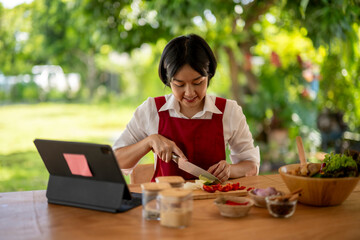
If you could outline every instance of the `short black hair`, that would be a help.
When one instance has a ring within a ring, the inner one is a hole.
[[[203,76],[208,76],[208,86],[211,78],[215,75],[217,64],[214,54],[210,47],[204,39],[197,35],[193,34],[188,35],[180,36],[173,39],[166,45],[163,51],[160,61],[158,71],[159,76],[162,81],[166,86],[170,86],[170,82],[173,77],[182,66],[188,64],[196,71]]]

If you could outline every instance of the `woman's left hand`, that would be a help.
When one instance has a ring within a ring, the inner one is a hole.
[[[214,165],[210,167],[207,171],[214,175],[215,176],[222,182],[223,182],[229,179],[230,175],[230,164],[227,163],[226,160],[221,160],[221,161]]]

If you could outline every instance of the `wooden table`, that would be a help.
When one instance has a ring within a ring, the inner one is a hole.
[[[195,200],[191,225],[183,229],[173,229],[160,226],[159,221],[147,221],[142,218],[141,206],[124,213],[115,214],[59,205],[48,204],[44,191],[35,191],[0,193],[0,239],[94,239],[182,239],[186,240],[193,239],[321,239],[360,239],[360,184],[358,184],[354,191],[342,205],[331,207],[314,207],[298,204],[295,214],[287,219],[280,219],[270,216],[266,209],[254,207],[250,210],[248,217],[234,219],[222,217],[213,203],[213,199],[205,200]],[[288,192],[286,187],[279,175],[263,175],[265,176],[248,177],[239,179],[241,185],[263,188],[271,186],[283,191]],[[130,185],[131,190],[140,191],[139,185]]]

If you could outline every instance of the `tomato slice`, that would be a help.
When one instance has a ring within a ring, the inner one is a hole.
[[[231,186],[227,184],[223,186],[220,186],[218,190],[222,192],[227,192],[231,190]]]
[[[240,186],[239,187],[239,182],[232,184],[232,190],[239,190]]]
[[[218,190],[218,191],[225,192],[238,190],[242,190],[247,189],[245,190],[249,191],[255,188],[251,187],[247,188],[246,186],[240,186],[240,183],[238,182],[236,183],[228,183],[225,185],[218,184],[212,185],[203,185],[203,190],[207,191],[205,192],[213,193]]]
[[[212,193],[214,193],[216,190],[212,188],[212,186],[203,185],[203,189],[207,192]]]
[[[218,190],[220,188],[221,184],[215,184],[217,185],[212,185],[212,187],[214,190]]]

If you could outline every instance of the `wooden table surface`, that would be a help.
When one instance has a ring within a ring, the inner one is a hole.
[[[213,199],[203,200],[194,200],[194,208],[190,227],[182,229],[175,229],[163,227],[156,221],[149,221],[143,220],[141,206],[124,213],[109,213],[52,204],[48,204],[44,191],[33,191],[0,193],[0,239],[81,239],[182,239],[186,240],[193,239],[315,239],[360,239],[360,185],[359,183],[348,199],[339,206],[329,207],[313,207],[305,205],[299,203],[293,216],[287,219],[280,219],[270,216],[267,209],[254,207],[250,210],[248,217],[232,219],[220,216],[217,208],[213,203]],[[254,177],[249,177],[238,179],[241,185],[263,188],[272,186],[279,190],[289,192],[279,175],[263,175]],[[130,185],[131,191],[140,191],[139,185]]]

